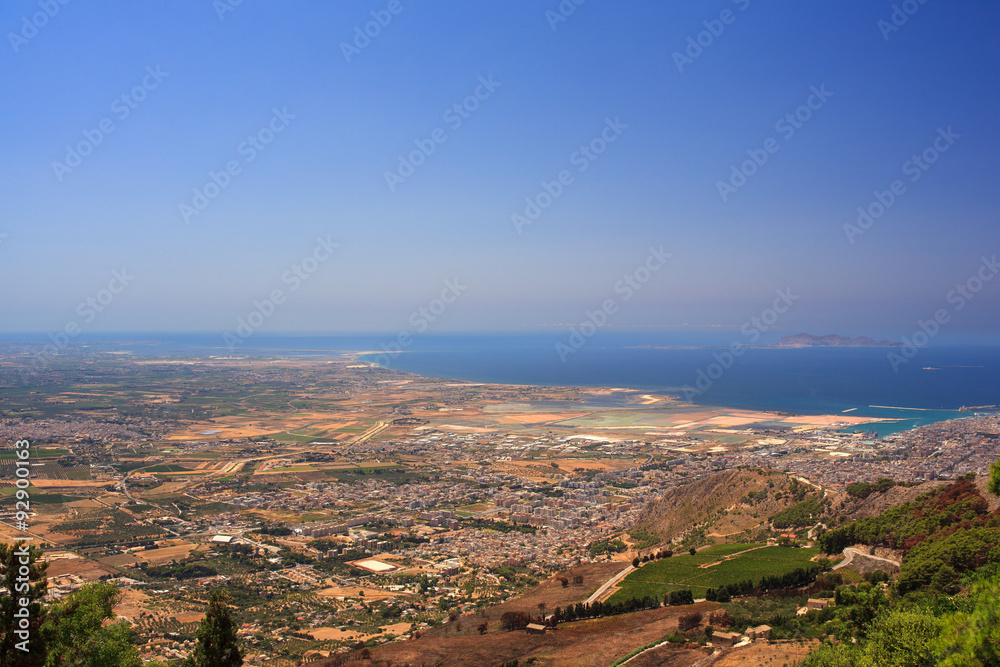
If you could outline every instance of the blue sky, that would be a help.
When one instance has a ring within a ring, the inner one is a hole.
[[[984,1],[894,3],[875,0],[811,3],[747,1],[616,3],[588,0],[557,21],[560,2],[256,2],[6,2],[0,11],[4,149],[0,161],[0,330],[52,332],[75,322],[85,331],[228,331],[257,309],[262,332],[398,331],[455,282],[462,286],[429,327],[435,331],[531,331],[576,324],[610,298],[616,307],[607,324],[615,329],[735,329],[767,309],[781,288],[800,297],[781,317],[781,329],[900,336],[944,308],[948,337],[991,338],[1000,324],[1000,281],[984,280],[959,309],[952,290],[987,271],[981,263],[997,252],[1000,5]],[[651,247],[671,255],[627,300],[614,286],[646,263]],[[565,172],[566,185],[530,224],[514,224],[529,204]],[[866,229],[844,230],[898,180],[898,196]],[[386,179],[420,145],[434,147],[406,177]],[[191,214],[212,173],[227,186]],[[744,181],[729,181],[733,167],[761,154]],[[925,152],[936,160],[924,169],[907,162]],[[795,128],[777,121],[799,112]],[[739,183],[721,196],[719,182]]]

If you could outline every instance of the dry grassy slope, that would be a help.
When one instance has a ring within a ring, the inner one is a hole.
[[[439,666],[444,667],[494,667],[513,660],[524,666],[533,657],[532,664],[547,667],[605,667],[638,647],[656,641],[677,630],[679,615],[695,612],[707,614],[719,608],[718,603],[701,602],[691,606],[661,608],[602,618],[561,624],[557,630],[541,635],[530,635],[522,631],[507,632],[492,626],[485,635],[479,635],[473,619],[462,617],[460,632],[454,627],[447,627],[419,638],[390,643],[371,650],[371,660],[357,660],[358,654],[345,665],[363,667]],[[670,648],[667,659],[655,663],[688,667],[704,662],[708,654],[707,649]],[[313,663],[318,667],[335,667],[336,660]]]
[[[731,470],[718,473],[683,486],[666,491],[660,498],[649,503],[640,516],[637,526],[660,536],[665,540],[670,540],[711,519],[706,531],[714,541],[724,541],[728,537],[734,537],[746,530],[753,531],[762,526],[773,515],[797,502],[787,492],[793,484],[793,476],[775,471],[757,470]],[[751,492],[758,492],[768,490],[768,498],[749,504],[740,502]]]
[[[864,499],[852,499],[845,493],[838,496],[843,503],[843,508],[839,502],[833,503],[833,509],[836,514],[842,514],[846,516],[846,520],[855,520],[876,516],[892,508],[913,500],[919,495],[948,483],[943,481],[930,481],[911,487],[895,486],[882,493],[874,493]]]
[[[844,514],[848,520],[854,520],[866,518],[878,515],[892,508],[913,500],[922,494],[950,483],[942,480],[926,482],[912,487],[893,487],[882,493],[874,493],[864,500],[855,500],[843,494],[838,494],[837,502],[833,504],[834,513]],[[1000,508],[1000,498],[987,492],[988,476],[979,476],[976,480],[976,485],[980,493],[987,501],[990,512]]]
[[[987,488],[990,478],[988,474],[977,477],[976,481],[976,485],[980,493],[987,501],[989,509],[991,512],[1000,508],[1000,496],[996,496],[988,492]]]

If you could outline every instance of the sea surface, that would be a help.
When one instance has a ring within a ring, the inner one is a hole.
[[[386,367],[425,376],[494,383],[558,386],[606,386],[674,394],[700,405],[779,411],[800,414],[837,414],[891,418],[901,421],[876,425],[873,429],[881,435],[933,422],[973,415],[958,408],[1000,405],[1000,346],[929,347],[916,350],[909,359],[893,348],[787,349],[750,348],[733,357],[727,347],[732,334],[625,334],[601,332],[575,349],[565,333],[533,334],[426,334],[400,338],[397,334],[363,334],[344,336],[281,336],[256,334],[231,351],[217,334],[109,334],[82,336],[71,344],[71,350],[162,356],[219,355],[273,355],[303,357],[325,357],[345,352],[369,352],[361,358]],[[45,342],[44,335],[4,334],[0,343],[37,346]],[[897,355],[894,365],[889,354]]]

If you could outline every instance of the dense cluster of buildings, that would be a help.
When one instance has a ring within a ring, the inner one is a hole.
[[[588,545],[631,527],[644,505],[667,489],[717,471],[743,466],[788,470],[830,488],[886,477],[899,481],[920,481],[975,472],[983,474],[1000,455],[1000,418],[993,415],[940,423],[877,439],[870,433],[847,433],[829,429],[801,432],[746,431],[747,441],[736,447],[706,447],[705,439],[633,440],[602,441],[592,437],[512,434],[460,434],[430,431],[403,438],[350,445],[347,454],[361,460],[403,452],[409,455],[434,454],[435,472],[422,480],[400,484],[371,474],[349,482],[306,482],[278,491],[242,492],[238,490],[215,492],[196,487],[190,493],[250,509],[298,512],[327,511],[330,519],[296,526],[299,535],[311,538],[335,537],[348,548],[423,558],[462,557],[468,567],[524,563],[540,570],[564,566],[588,557]],[[632,457],[639,462],[625,470],[568,469],[553,467],[551,459],[568,455],[582,457]],[[423,540],[403,547],[380,537],[389,528],[402,528]],[[492,521],[502,522],[505,533],[487,529]]]
[[[851,483],[886,478],[902,482],[916,482],[958,477],[971,472],[980,475],[987,474],[990,465],[1000,457],[1000,417],[994,414],[936,423],[879,438],[873,438],[866,434],[819,431],[796,434],[778,445],[773,438],[754,446],[745,447],[718,457],[714,464],[720,468],[746,466],[772,468],[791,471],[826,487],[841,488]]]

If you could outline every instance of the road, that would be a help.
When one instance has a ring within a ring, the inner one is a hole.
[[[845,567],[851,563],[855,555],[858,555],[863,557],[888,563],[896,567],[900,567],[900,564],[893,560],[868,554],[852,547],[845,548],[843,553],[848,557],[830,569],[835,570]]]
[[[815,531],[820,528],[827,531],[828,527],[821,522],[818,523],[809,530],[807,534],[807,539],[811,540],[815,539]]]
[[[585,602],[585,604],[591,604],[598,599],[612,586],[631,572],[636,569],[630,564],[623,570],[615,575],[594,592]]]

